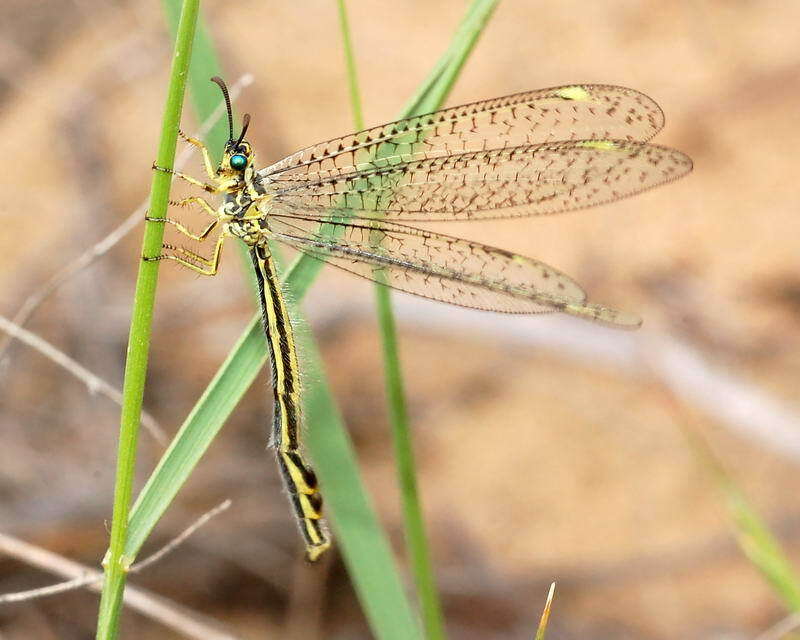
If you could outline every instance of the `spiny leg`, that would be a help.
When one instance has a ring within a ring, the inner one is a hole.
[[[202,256],[183,247],[179,247],[169,244],[164,243],[163,248],[177,252],[192,259],[190,260],[175,255],[167,254],[163,254],[151,257],[143,256],[144,261],[152,262],[166,259],[175,261],[184,266],[202,275],[213,276],[217,274],[221,257],[221,250],[226,234],[222,233],[219,237],[215,246],[211,260],[207,259]],[[191,260],[207,265],[207,270],[191,261]]]
[[[210,193],[218,193],[218,187],[201,181],[187,174],[171,169],[159,166],[153,163],[152,168],[157,171],[161,171],[182,179],[189,183],[199,187]]]
[[[213,229],[219,224],[219,219],[212,222],[199,234],[195,234],[193,233],[178,221],[170,218],[158,218],[146,217],[146,220],[153,222],[161,222],[170,224],[176,228],[183,235],[197,241],[205,241]]]
[[[155,257],[143,257],[144,261],[153,262],[163,260],[172,260],[185,267],[199,274],[206,276],[212,276],[216,275],[216,270],[212,269],[206,270],[189,261],[174,255],[163,254]]]
[[[209,151],[206,145],[200,140],[186,135],[183,131],[179,129],[178,133],[186,142],[198,148],[201,152],[206,173],[212,180],[216,179],[217,175],[212,162]]]
[[[176,200],[170,200],[169,203],[174,206],[185,207],[195,204],[199,206],[204,212],[213,217],[219,218],[220,214],[218,210],[205,199],[199,196],[191,196]]]
[[[211,258],[209,259],[199,254],[184,247],[164,243],[163,248],[175,251],[192,259],[214,268],[215,274],[220,261],[222,244],[226,235],[220,235],[215,246],[214,251]]]
[[[199,241],[204,241],[221,220],[219,212],[212,207],[205,199],[197,196],[191,196],[177,201],[173,200],[169,201],[171,205],[185,207],[191,204],[197,204],[208,214],[212,216],[216,219],[211,223],[199,234],[195,234],[181,223],[169,217],[156,218],[156,217],[145,216],[145,219],[152,222],[161,222],[171,224],[182,234],[192,239]]]

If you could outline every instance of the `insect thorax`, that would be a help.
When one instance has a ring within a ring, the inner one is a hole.
[[[240,188],[227,192],[224,196],[223,210],[224,214],[233,218],[227,224],[228,233],[239,238],[249,246],[264,246],[267,240],[265,232],[265,220],[252,215],[257,212],[258,202],[264,195],[264,189],[258,176],[254,175],[243,180]]]
[[[229,216],[235,219],[244,217],[253,204],[254,199],[245,185],[240,189],[225,193],[223,199],[223,205],[222,209],[225,215]]]
[[[261,224],[259,219],[249,219],[245,220],[237,219],[231,221],[226,224],[226,230],[229,235],[239,238],[246,244],[251,247],[260,246],[266,246],[267,240],[267,235]]]

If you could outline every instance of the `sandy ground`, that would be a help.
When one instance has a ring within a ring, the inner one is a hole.
[[[634,335],[555,318],[501,318],[395,296],[426,514],[452,638],[531,638],[549,582],[560,584],[549,637],[593,639],[752,638],[786,615],[783,605],[737,549],[722,499],[685,435],[702,435],[797,560],[800,517],[796,504],[800,417],[795,391],[800,374],[800,283],[797,246],[800,228],[795,152],[800,146],[798,4],[772,2],[506,2],[501,4],[447,104],[565,83],[598,81],[635,87],[659,101],[668,123],[656,141],[688,152],[696,166],[689,178],[612,206],[553,218],[446,226],[446,231],[540,258],[576,277],[596,300],[640,313],[645,327]],[[81,252],[111,232],[147,195],[170,53],[159,4],[6,0],[0,11],[0,143],[3,154],[0,253],[0,315],[12,317],[28,297]],[[235,506],[135,583],[216,620],[241,638],[370,638],[339,558],[321,570],[305,568],[270,458],[259,455],[268,408],[262,383],[249,392],[153,537],[153,550],[218,501],[230,496]],[[105,548],[114,466],[116,407],[28,348],[15,343],[0,367],[0,423],[3,457],[0,479],[0,531],[95,567]],[[251,139],[265,161],[352,129],[335,5],[329,2],[286,3],[241,0],[207,4],[207,17],[229,79],[254,74],[239,106],[253,115]],[[369,286],[326,272],[304,303],[374,498],[398,551],[402,536]],[[251,299],[231,251],[222,274],[210,282],[173,268],[162,271],[146,408],[170,433],[179,425],[252,313]],[[137,229],[110,253],[67,281],[34,314],[27,327],[115,386],[120,386],[141,229]],[[367,123],[391,121],[443,49],[463,10],[462,2],[379,2],[350,4]],[[85,638],[92,633],[97,596],[78,592],[0,608],[2,638]],[[0,593],[50,584],[54,577],[0,556]],[[126,638],[183,638],[137,613],[125,618]],[[141,480],[161,455],[159,445],[142,438]]]

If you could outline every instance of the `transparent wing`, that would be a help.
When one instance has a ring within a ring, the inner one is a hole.
[[[608,85],[568,85],[525,92],[454,107],[385,124],[307,147],[260,171],[260,175],[274,181],[314,180],[322,177],[354,172],[379,160],[390,161],[417,153],[426,158],[562,140],[597,139],[613,139],[647,141],[664,126],[663,111],[650,97],[632,89]]]
[[[511,313],[538,313],[558,311],[620,327],[635,328],[642,323],[637,316],[585,302],[586,295],[579,285],[566,275],[540,261],[474,242],[390,222],[351,218],[346,221],[329,220],[320,224],[319,218],[294,215],[277,210],[270,213],[267,223],[275,239],[313,257],[365,278],[408,293],[465,307]]]
[[[575,140],[479,151],[432,158],[418,158],[302,182],[277,185],[274,202],[284,208],[322,215],[331,208],[349,209],[359,216],[411,221],[459,220],[515,217],[548,214],[590,207],[624,198],[685,175],[693,168],[691,159],[679,151],[642,142],[614,140]]]

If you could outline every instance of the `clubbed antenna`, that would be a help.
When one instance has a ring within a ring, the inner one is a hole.
[[[210,80],[218,85],[222,92],[226,105],[229,128],[229,140],[233,141],[233,120],[231,103],[227,87],[224,81],[219,76],[213,76]]]
[[[244,138],[250,122],[250,114],[245,114],[243,117],[243,121],[241,133],[238,140],[234,146],[234,149],[237,148]]]

